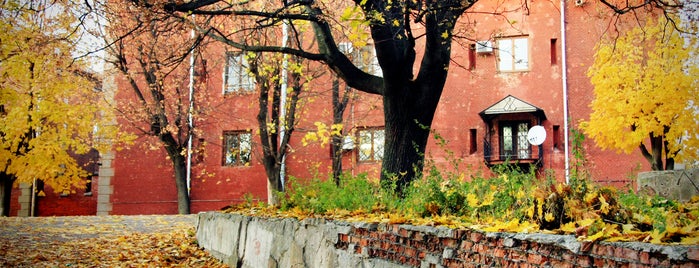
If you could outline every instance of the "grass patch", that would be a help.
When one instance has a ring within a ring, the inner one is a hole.
[[[403,198],[399,198],[392,190],[389,182],[387,186],[362,174],[355,176],[343,175],[340,187],[331,180],[314,179],[303,183],[296,179],[291,179],[278,207],[269,207],[263,204],[238,206],[234,210],[240,213],[246,213],[243,208],[254,207],[257,215],[296,217],[317,217],[355,221],[436,225],[445,225],[455,228],[478,228],[486,231],[539,232],[566,234],[575,234],[580,240],[637,241],[664,243],[698,244],[699,240],[699,199],[683,204],[656,196],[651,196],[599,186],[587,179],[573,179],[567,184],[557,182],[550,177],[537,178],[534,173],[526,173],[508,164],[494,168],[496,176],[489,178],[472,178],[467,180],[455,174],[444,175],[432,166],[421,180],[414,181],[407,189]]]

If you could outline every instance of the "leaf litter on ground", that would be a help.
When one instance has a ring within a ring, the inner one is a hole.
[[[160,215],[158,216],[102,216],[19,218],[0,218],[0,267],[227,267],[198,246],[194,234],[194,215]]]

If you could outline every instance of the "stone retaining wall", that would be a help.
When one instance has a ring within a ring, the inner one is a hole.
[[[582,243],[569,235],[490,233],[464,229],[394,224],[351,223],[318,219],[297,220],[293,219],[263,218],[213,212],[199,214],[197,237],[199,244],[218,258],[233,267],[475,267],[479,266],[502,267],[699,267],[699,246],[664,246],[641,243]]]

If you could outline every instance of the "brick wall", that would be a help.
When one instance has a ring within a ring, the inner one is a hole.
[[[499,267],[672,267],[696,267],[699,263],[699,246],[664,246],[641,243],[580,243],[572,236],[536,234],[487,233],[471,230],[457,230],[440,227],[432,227],[401,225],[361,224],[354,226],[345,234],[340,233],[336,248],[345,249],[369,258],[379,258],[407,266],[438,267],[474,267],[484,265]]]

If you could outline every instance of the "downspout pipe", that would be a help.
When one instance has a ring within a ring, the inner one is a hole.
[[[189,82],[189,105],[187,115],[188,128],[187,139],[187,148],[186,171],[186,175],[187,195],[190,196],[191,186],[192,162],[192,141],[193,137],[192,133],[193,127],[193,119],[194,89],[195,75],[194,77],[195,69],[195,57],[193,49],[190,55]],[[194,39],[195,35],[194,28],[191,31],[191,38]]]
[[[288,56],[284,53],[283,57],[281,73],[280,97],[280,101],[279,126],[279,143],[281,143],[285,136],[287,127],[286,124],[286,105],[287,95],[288,81],[287,83],[288,75]],[[284,152],[280,165],[280,177],[282,188],[283,190],[285,187],[286,158],[286,154]],[[287,21],[285,20],[282,25],[282,47],[287,47],[289,36],[289,26]],[[285,150],[287,148],[278,148],[281,150]]]
[[[565,23],[566,13],[566,0],[560,0],[560,18],[561,44],[562,69],[561,67],[562,77],[563,114],[564,128],[564,143],[565,165],[565,181],[568,185],[570,181],[570,168],[569,145],[569,139],[568,94],[567,69],[566,25]]]

